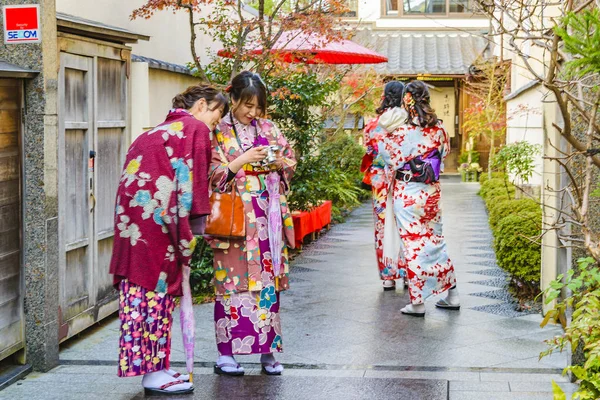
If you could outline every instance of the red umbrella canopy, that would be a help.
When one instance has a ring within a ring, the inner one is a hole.
[[[284,62],[293,63],[322,64],[370,64],[383,63],[389,61],[386,57],[359,44],[349,40],[333,41],[329,41],[323,36],[316,34],[309,34],[296,30],[284,32],[274,45],[270,52],[280,57]],[[234,55],[229,51],[223,49],[218,52],[218,56],[227,57],[231,57]],[[258,48],[249,52],[258,56],[263,53],[263,48]]]

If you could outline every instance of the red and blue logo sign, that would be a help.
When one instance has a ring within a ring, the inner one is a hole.
[[[40,12],[39,5],[8,5],[3,7],[4,33],[4,41],[7,44],[22,43],[34,43],[41,42]]]

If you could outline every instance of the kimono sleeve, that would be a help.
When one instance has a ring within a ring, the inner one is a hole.
[[[441,123],[440,123],[438,127],[438,132],[440,143],[440,145],[438,149],[441,155],[441,171],[444,172],[444,160],[450,152],[451,149],[450,144],[450,140],[449,136],[447,132]]]
[[[193,199],[190,214],[193,218],[210,213],[209,198],[209,170],[211,163],[211,150],[210,131],[208,127],[202,124],[197,129],[194,135],[193,160]]]
[[[220,132],[216,132],[213,136],[211,143],[211,156],[209,177],[210,189],[216,192],[228,192],[231,188],[232,180],[228,180],[229,172],[229,162],[220,144],[219,137],[223,137]]]
[[[284,194],[288,194],[290,190],[290,186],[297,164],[294,152],[290,144],[274,123],[273,125],[273,130],[272,134],[281,150],[283,158],[283,168],[279,171],[281,176],[281,192]]]
[[[383,162],[393,170],[397,170],[403,167],[410,159],[412,155],[411,153],[406,151],[407,147],[404,144],[404,139],[409,128],[401,127],[392,132],[388,132],[378,144],[378,152]]]

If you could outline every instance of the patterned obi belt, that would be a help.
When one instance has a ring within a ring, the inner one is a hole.
[[[258,167],[246,164],[244,167],[244,171],[246,178],[246,187],[249,192],[254,196],[260,197],[264,197],[264,193],[268,197],[266,182],[266,177],[269,173],[274,171],[261,166]]]
[[[250,164],[243,165],[243,169],[245,173],[245,175],[252,175],[254,176],[266,174],[277,170],[275,168],[271,169],[267,167],[259,166],[254,166]]]

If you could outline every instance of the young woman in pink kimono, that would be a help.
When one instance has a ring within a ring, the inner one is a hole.
[[[261,354],[262,372],[269,375],[280,375],[284,367],[276,361],[273,353],[282,351],[282,337],[279,308],[281,291],[288,289],[288,250],[294,243],[292,219],[288,208],[286,198],[296,163],[291,146],[272,121],[261,118],[266,112],[267,91],[265,85],[257,74],[245,71],[236,76],[228,89],[232,103],[232,110],[221,122],[214,137],[210,179],[213,190],[219,192],[238,191],[244,206],[246,229],[246,236],[242,240],[206,237],[214,252],[214,258],[216,298],[214,315],[217,347],[219,355],[214,370],[217,374],[240,376],[244,374],[244,370],[235,359],[235,355]],[[268,153],[267,148],[270,144],[278,146],[276,161],[271,163],[264,162]]]
[[[401,243],[395,231],[395,225],[393,221],[393,210],[386,206],[392,202],[390,184],[393,179],[393,173],[380,156],[378,150],[379,144],[388,131],[393,130],[398,126],[404,124],[407,118],[407,113],[401,107],[404,90],[404,84],[398,81],[391,81],[385,84],[381,105],[376,111],[379,115],[366,125],[364,132],[364,138],[367,149],[362,161],[361,170],[364,174],[363,183],[371,189],[374,220],[374,228],[376,259],[380,278],[383,284],[383,291],[395,290],[396,280],[402,278],[403,282],[406,275],[406,266],[401,249]]]
[[[212,87],[199,85],[191,87],[173,99],[173,107],[165,121],[155,128],[140,135],[129,148],[117,193],[114,225],[115,231],[110,273],[114,275],[114,283],[119,293],[120,332],[118,377],[143,376],[142,383],[147,392],[166,394],[182,394],[191,392],[193,388],[186,375],[181,375],[170,369],[171,333],[173,322],[172,313],[175,306],[175,298],[182,295],[183,268],[188,267],[196,241],[190,226],[191,220],[210,214],[208,174],[211,156],[210,133],[228,110],[228,102],[225,96]]]
[[[442,232],[441,209],[441,189],[439,181],[439,174],[443,168],[443,160],[450,150],[447,132],[431,107],[428,89],[422,81],[412,81],[406,86],[403,104],[409,116],[407,123],[387,133],[379,145],[379,152],[385,162],[395,173],[395,178],[392,183],[393,207],[396,222],[403,245],[409,283],[410,304],[400,310],[405,314],[421,317],[425,315],[424,300],[430,296],[448,291],[448,295],[436,303],[436,307],[458,310],[460,305],[456,284],[454,267],[447,253],[447,248]]]

